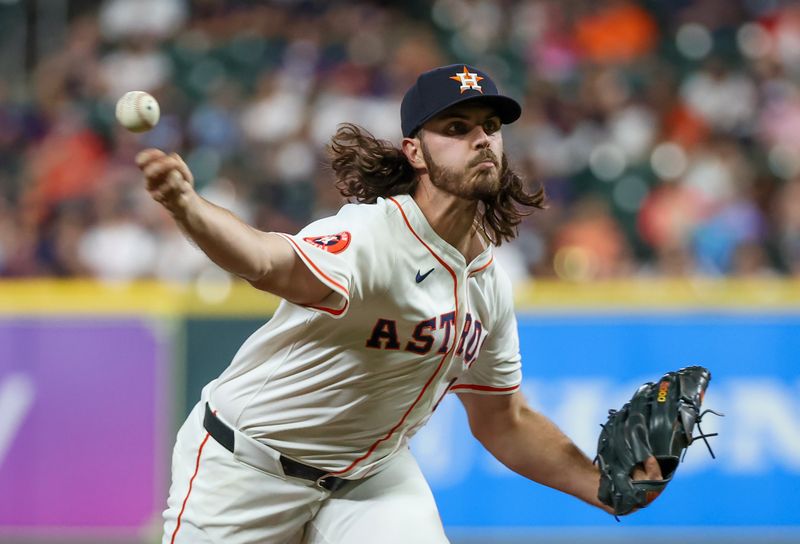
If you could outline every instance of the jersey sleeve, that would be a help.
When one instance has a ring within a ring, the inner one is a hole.
[[[308,309],[324,313],[336,318],[343,318],[354,299],[363,297],[368,286],[374,286],[377,271],[387,269],[377,261],[382,257],[382,253],[374,251],[373,242],[375,237],[367,234],[372,230],[386,228],[383,223],[375,220],[376,211],[374,206],[351,205],[343,206],[337,215],[315,221],[294,235],[277,233],[288,241],[295,252],[312,273],[323,283],[331,288],[332,292],[326,299],[315,305],[303,305]]]
[[[451,387],[450,391],[458,393],[500,394],[508,394],[518,390],[522,379],[521,362],[518,327],[513,305],[511,282],[499,266],[495,273],[497,277],[497,319],[485,340],[476,359]]]

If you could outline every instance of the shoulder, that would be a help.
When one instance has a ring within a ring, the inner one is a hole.
[[[491,297],[497,304],[497,309],[500,313],[509,308],[513,310],[513,284],[509,275],[500,262],[495,258],[493,258],[492,264],[486,271],[488,283],[487,287],[491,290]]]
[[[388,209],[384,203],[379,200],[376,204],[346,204],[334,215],[316,220],[305,227],[297,234],[297,238],[329,253],[354,255],[372,252],[385,245],[382,241],[391,234],[392,228],[387,216]]]
[[[495,279],[495,283],[497,284],[499,289],[511,296],[513,292],[512,282],[509,275],[502,264],[495,259],[493,269],[493,274]]]
[[[373,204],[351,203],[346,204],[340,208],[338,212],[334,215],[318,219],[314,221],[302,229],[300,234],[305,234],[311,232],[320,232],[326,228],[335,227],[347,228],[351,230],[368,230],[385,222],[388,209],[383,198],[379,200]]]

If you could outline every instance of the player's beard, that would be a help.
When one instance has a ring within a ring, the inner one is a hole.
[[[462,198],[480,200],[493,199],[499,191],[501,186],[500,180],[502,175],[501,162],[491,150],[487,148],[483,150],[460,171],[439,165],[434,161],[425,144],[421,141],[421,148],[431,182],[436,187],[448,193]],[[487,168],[475,169],[479,164],[488,160],[494,163],[494,168]],[[502,167],[505,167],[505,161],[502,161]]]

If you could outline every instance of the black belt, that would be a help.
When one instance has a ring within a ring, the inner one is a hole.
[[[279,459],[285,474],[289,476],[314,481],[316,485],[331,492],[335,492],[349,482],[348,480],[332,476],[327,476],[328,472],[299,462],[288,458],[281,454]],[[219,419],[212,411],[206,402],[203,425],[210,435],[221,445],[233,453],[235,444],[234,431]]]

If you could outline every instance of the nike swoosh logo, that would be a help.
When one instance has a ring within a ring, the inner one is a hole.
[[[421,283],[426,277],[434,271],[434,268],[429,269],[425,274],[420,274],[420,272],[418,269],[416,276],[416,281],[417,283]]]

